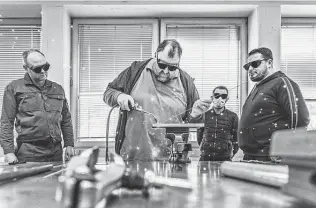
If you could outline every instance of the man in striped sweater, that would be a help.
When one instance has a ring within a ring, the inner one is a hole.
[[[270,49],[262,47],[251,51],[248,55],[247,62],[249,62],[243,66],[248,72],[249,78],[256,84],[248,96],[243,107],[238,130],[238,137],[239,147],[244,151],[244,160],[252,160],[269,161],[270,159],[269,151],[271,138],[272,133],[277,130],[286,129],[295,129],[299,127],[306,127],[309,123],[309,113],[303,97],[298,85],[283,73],[283,72],[273,69],[273,56]]]

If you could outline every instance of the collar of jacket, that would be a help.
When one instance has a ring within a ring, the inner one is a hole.
[[[214,107],[209,110],[212,114],[216,115],[220,115],[221,114],[217,114],[214,109]],[[221,113],[224,113],[222,114],[226,113],[226,109],[227,110],[225,106],[224,109]]]
[[[270,81],[271,80],[275,79],[276,78],[285,76],[285,75],[282,71],[278,71],[276,72],[275,72],[268,77],[257,84],[256,86],[259,86]]]
[[[24,76],[24,81],[25,85],[34,85],[36,86],[30,77],[30,75],[26,72]],[[46,79],[44,86],[50,87],[51,85],[52,87],[52,82]]]

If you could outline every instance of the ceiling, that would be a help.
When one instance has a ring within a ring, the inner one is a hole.
[[[252,5],[215,5],[211,4],[207,5],[200,5],[184,4],[180,5],[170,4],[165,5],[161,4],[155,5],[72,5],[66,6],[69,12],[72,16],[85,17],[151,17],[247,17],[251,11],[256,7]]]
[[[196,5],[190,4],[158,4],[136,5],[116,4],[118,5],[79,5],[72,4],[64,6],[72,17],[86,18],[109,17],[247,17],[257,5],[251,5],[245,4],[241,5],[221,4],[223,5],[209,4],[200,4]],[[26,4],[22,5],[20,4],[12,5],[6,4],[2,5],[0,4],[0,18],[41,18],[41,5],[33,4]],[[314,5],[282,5],[281,8],[282,17],[316,17],[316,4]]]

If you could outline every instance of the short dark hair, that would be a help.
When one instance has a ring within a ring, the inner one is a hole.
[[[259,47],[261,48],[254,49],[249,52],[248,57],[254,54],[259,53],[263,56],[264,59],[272,59],[273,61],[273,56],[272,52],[269,48],[263,47]]]
[[[29,55],[30,54],[34,52],[35,52],[39,53],[45,57],[45,55],[40,51],[36,49],[29,49],[27,50],[22,53],[22,57],[23,59],[24,65],[27,65],[28,64],[27,59]]]
[[[165,40],[159,44],[159,45],[156,51],[157,53],[164,50],[166,46],[171,45],[171,47],[172,47],[168,53],[168,57],[171,58],[173,58],[176,52],[177,52],[180,58],[182,54],[182,48],[177,40],[173,39],[167,39]]]
[[[214,94],[217,88],[218,89],[222,89],[227,91],[227,95],[228,95],[228,91],[227,87],[223,86],[218,86],[214,88],[213,93]]]

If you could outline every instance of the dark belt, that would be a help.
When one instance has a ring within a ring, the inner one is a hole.
[[[44,140],[28,141],[21,141],[17,142],[18,146],[22,145],[24,143],[33,144],[31,145],[40,146],[46,146],[52,144],[57,144],[62,142],[60,142],[52,139],[50,140]]]

